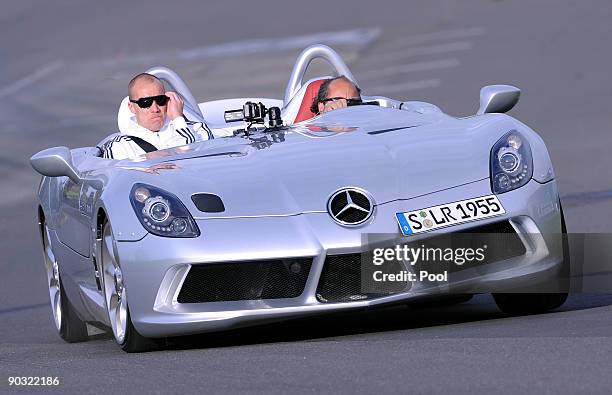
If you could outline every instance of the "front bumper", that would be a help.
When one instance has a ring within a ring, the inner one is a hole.
[[[396,212],[403,212],[479,196],[490,194],[490,185],[487,179],[420,197],[378,205],[373,220],[359,228],[344,228],[334,223],[327,213],[313,213],[290,216],[196,220],[203,234],[196,239],[171,239],[148,235],[137,242],[117,242],[117,250],[125,281],[131,318],[136,329],[144,336],[159,337],[198,333],[239,327],[289,318],[335,311],[341,311],[388,304],[448,293],[449,283],[417,283],[405,292],[373,299],[339,303],[321,303],[315,295],[326,256],[362,252],[362,236],[366,233],[387,234],[396,239],[402,236],[394,216]],[[525,255],[506,260],[494,270],[465,275],[451,284],[454,292],[482,289],[520,286],[545,280],[556,274],[563,260],[560,211],[557,186],[554,180],[543,185],[533,180],[521,188],[498,196],[507,213],[503,216],[445,228],[444,232],[453,232],[502,220],[509,220],[521,237],[527,250]],[[312,265],[303,291],[299,297],[280,299],[262,299],[199,303],[178,303],[177,296],[191,265],[288,258],[312,257]],[[424,239],[432,235],[426,233],[417,236]]]

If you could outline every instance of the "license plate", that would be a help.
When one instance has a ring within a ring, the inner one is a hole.
[[[492,217],[505,214],[505,210],[495,195],[490,195],[421,209],[415,211],[396,213],[396,218],[403,234],[407,236],[463,223]]]

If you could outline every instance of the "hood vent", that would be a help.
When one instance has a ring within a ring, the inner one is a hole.
[[[225,208],[223,202],[219,196],[213,194],[203,193],[199,193],[197,194],[193,194],[191,198],[196,207],[202,212],[209,213],[217,213],[224,212]]]

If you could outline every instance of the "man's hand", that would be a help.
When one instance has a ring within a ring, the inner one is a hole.
[[[174,92],[170,91],[165,93],[170,99],[167,104],[167,115],[170,120],[173,120],[179,117],[183,117],[183,109],[184,105],[183,101],[179,95]]]
[[[339,99],[335,100],[332,100],[324,103],[323,109],[319,112],[324,113],[329,111],[347,107],[347,103],[346,99]]]

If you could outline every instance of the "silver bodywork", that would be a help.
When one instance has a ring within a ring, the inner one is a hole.
[[[144,336],[160,337],[218,330],[325,312],[340,311],[411,300],[445,293],[449,284],[418,283],[405,292],[367,300],[338,303],[320,303],[315,294],[326,256],[364,251],[363,233],[387,234],[390,242],[404,241],[394,214],[491,194],[490,157],[492,147],[507,131],[516,130],[529,142],[533,157],[533,177],[525,186],[497,196],[507,212],[502,216],[445,228],[442,232],[453,232],[507,219],[520,235],[528,253],[505,261],[486,272],[468,270],[453,286],[455,291],[525,283],[552,276],[562,262],[562,248],[556,236],[562,229],[558,193],[550,158],[543,140],[534,131],[506,114],[485,114],[459,119],[447,115],[431,104],[379,98],[385,106],[360,106],[337,110],[281,130],[221,138],[163,151],[163,156],[117,161],[96,157],[97,148],[71,149],[72,163],[79,177],[43,177],[39,191],[39,214],[49,229],[49,239],[61,272],[64,290],[81,319],[110,324],[96,265],[102,259],[101,222],[105,217],[112,226],[113,250],[121,267],[133,326]],[[177,296],[192,265],[212,265],[221,263],[304,257],[313,260],[303,293],[296,298],[179,304]],[[149,184],[175,194],[190,212],[202,233],[196,238],[168,238],[149,234],[137,218],[128,196],[135,183]],[[374,215],[357,227],[340,226],[328,213],[327,204],[332,193],[350,186],[367,192],[374,202]],[[216,213],[200,212],[190,197],[199,193],[211,193],[221,197],[226,210]],[[293,78],[286,93],[293,96],[300,88]],[[172,163],[172,168],[152,171],[156,165]],[[432,236],[426,233],[414,236],[415,240]]]

